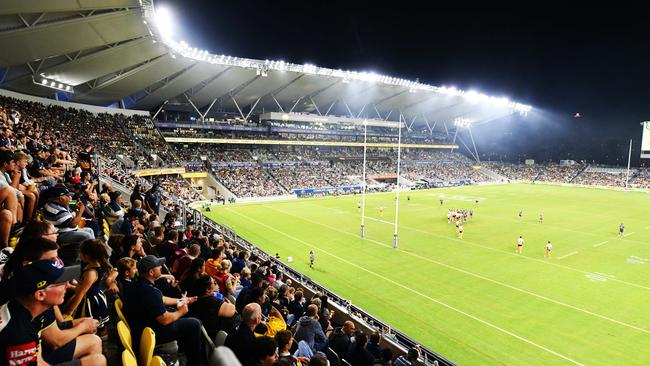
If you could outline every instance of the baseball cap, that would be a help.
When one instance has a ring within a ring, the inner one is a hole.
[[[72,196],[71,192],[65,187],[63,186],[56,186],[49,189],[49,193],[51,198],[54,198],[64,196]]]
[[[16,293],[19,295],[26,295],[42,289],[52,284],[67,282],[80,277],[80,265],[64,267],[63,263],[59,258],[34,261],[20,268],[16,271],[14,276],[16,285]]]
[[[138,272],[142,274],[147,272],[151,269],[161,266],[165,263],[166,259],[164,258],[159,258],[153,255],[147,255],[140,260],[137,265]]]

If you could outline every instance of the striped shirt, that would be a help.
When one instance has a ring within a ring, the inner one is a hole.
[[[77,228],[71,228],[70,224],[74,218],[74,216],[67,207],[63,206],[58,202],[53,201],[46,204],[43,209],[43,214],[45,221],[52,224],[57,228],[59,233],[75,230]]]

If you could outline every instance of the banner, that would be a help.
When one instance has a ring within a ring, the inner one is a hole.
[[[181,174],[185,173],[185,168],[182,167],[178,168],[169,168],[155,169],[135,170],[131,172],[134,175],[139,177],[150,176],[162,175]]]
[[[361,142],[306,141],[292,140],[269,140],[247,139],[206,138],[191,138],[169,137],[164,137],[166,142],[171,143],[201,143],[224,144],[268,145],[289,145],[312,146],[335,146],[362,147],[365,145]],[[442,149],[458,149],[459,145],[439,145],[417,144],[408,144],[402,143],[400,147],[405,148]],[[397,148],[398,143],[367,143],[367,147],[384,148]]]

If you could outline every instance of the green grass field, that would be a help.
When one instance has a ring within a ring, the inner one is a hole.
[[[394,194],[375,194],[366,196],[366,240],[359,239],[361,212],[356,208],[361,196],[349,196],[220,207],[209,214],[214,219],[233,228],[238,234],[272,254],[279,252],[283,259],[293,256],[291,265],[382,320],[460,365],[645,365],[650,364],[650,277],[650,194],[542,185],[517,184],[452,188],[412,192],[400,194],[399,250],[392,249],[395,203]],[[474,219],[466,224],[464,239],[457,239],[453,224],[447,224],[447,208],[474,208]],[[521,234],[526,242],[522,256],[515,253],[515,240]],[[544,259],[544,245],[548,239],[554,244],[552,258]],[[316,253],[316,268],[311,271],[307,263],[310,248]],[[625,222],[626,237],[618,237],[618,225]],[[537,223],[540,211],[546,216],[543,224]],[[518,209],[523,209],[523,221],[517,219]],[[387,207],[379,218],[378,206]],[[438,200],[442,194],[445,201],[442,207]]]

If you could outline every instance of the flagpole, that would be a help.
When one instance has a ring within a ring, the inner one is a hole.
[[[628,158],[627,170],[626,175],[625,188],[627,191],[628,186],[629,174],[630,170],[631,156],[632,143],[632,139],[630,139],[629,151]]]
[[[401,113],[400,114],[398,133],[397,171],[397,182],[395,204],[396,204],[395,209],[395,223],[393,243],[393,248],[396,249],[398,248],[398,219],[399,201],[400,179],[400,175],[401,153],[401,133],[402,123],[403,117]]]
[[[364,138],[363,161],[362,185],[362,208],[361,229],[361,238],[365,240],[365,204],[366,182],[366,164],[367,142],[367,120],[363,120],[364,128]]]

